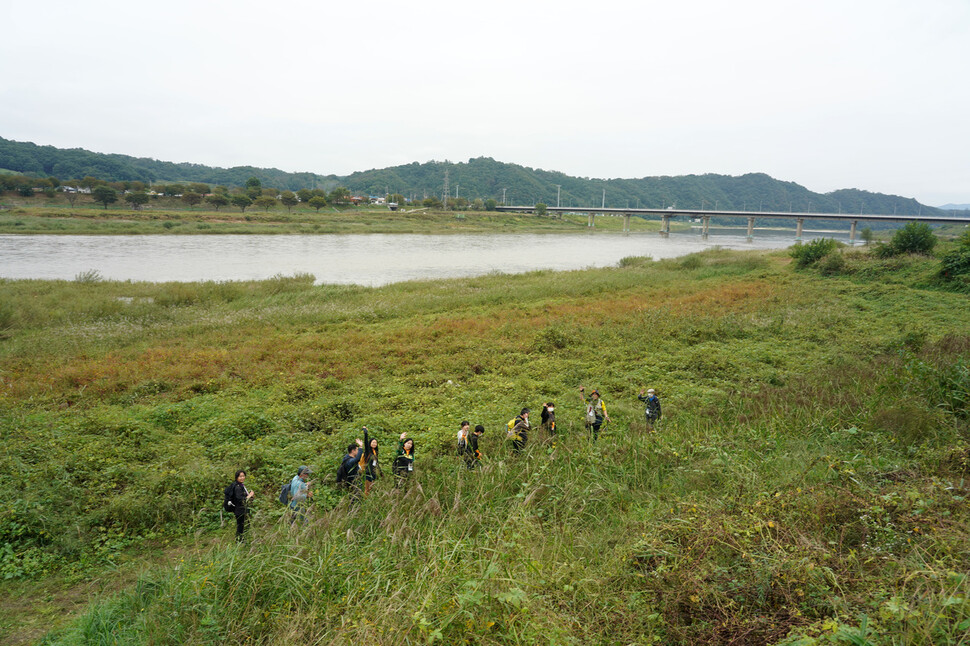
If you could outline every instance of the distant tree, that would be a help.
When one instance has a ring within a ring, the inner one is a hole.
[[[211,192],[211,189],[209,185],[204,183],[189,183],[189,189],[191,192],[198,193],[204,196]]]
[[[33,187],[29,184],[22,184],[17,187],[17,193],[22,197],[33,197],[34,193]]]
[[[106,185],[100,185],[93,188],[91,193],[93,201],[103,204],[106,211],[108,204],[116,202],[118,199],[118,194],[116,190]]]
[[[203,197],[200,193],[189,191],[182,194],[182,201],[188,205],[193,206],[197,205],[203,201]]]
[[[218,194],[226,196],[229,194],[229,190],[226,186],[222,185],[218,185],[214,187],[212,192]]]
[[[60,180],[56,177],[52,176],[50,176],[46,179],[52,188],[58,188],[61,184]]]
[[[231,203],[235,206],[239,207],[242,212],[253,203],[252,199],[248,195],[244,194],[236,194],[231,199]]]
[[[545,216],[547,212],[547,204],[540,202],[535,205],[535,213],[540,216]]]
[[[484,208],[484,201],[480,198],[475,198],[471,204],[471,209],[475,211],[482,211]]]
[[[310,191],[312,196],[317,197],[322,197],[326,198],[327,196],[327,192],[321,189],[317,188]]]
[[[63,191],[66,199],[72,208],[74,205],[79,195],[78,191],[79,183],[77,180],[70,180],[64,184]]]
[[[275,199],[279,196],[280,192],[274,188],[269,187],[261,189],[261,195],[264,196],[271,197]]]
[[[124,201],[130,204],[133,209],[138,209],[150,200],[150,196],[142,191],[140,192],[132,192],[125,194]]]
[[[438,208],[442,207],[442,202],[436,197],[432,196],[422,200],[422,206],[430,208]]]
[[[89,175],[84,177],[80,182],[80,187],[88,189],[92,189],[99,184],[103,183],[96,178]]]
[[[246,180],[245,185],[246,190],[247,188],[247,194],[249,189],[254,189],[261,190],[262,186],[260,180],[254,176],[252,176]]]
[[[405,204],[406,200],[405,196],[399,193],[394,193],[389,196],[388,201],[393,202],[399,204]]]
[[[484,205],[486,211],[494,211],[498,205],[498,203],[494,198],[489,198],[485,200]]]
[[[329,194],[328,199],[329,202],[335,204],[345,204],[349,203],[351,195],[349,189],[342,187],[337,187]]]
[[[246,190],[246,195],[253,201],[262,196],[262,189],[257,187],[248,187]]]
[[[128,190],[135,192],[145,192],[147,187],[145,183],[141,181],[133,181],[129,183]]]
[[[860,237],[864,242],[866,246],[869,246],[874,238],[872,229],[868,226],[863,228],[860,232]]]
[[[254,201],[254,205],[260,208],[263,208],[267,212],[277,206],[278,200],[274,197],[264,195],[259,197]]]
[[[220,207],[228,205],[230,202],[229,198],[225,195],[220,193],[215,193],[210,195],[205,198],[205,202],[209,204],[214,207],[217,212]]]
[[[317,212],[328,204],[326,198],[319,196],[313,196],[308,200],[307,204],[316,210]]]
[[[286,207],[288,212],[290,212],[293,206],[294,206],[300,202],[296,195],[291,191],[286,190],[282,192],[280,196],[280,202]]]
[[[312,191],[304,188],[297,191],[296,194],[300,202],[304,203],[308,203],[310,199],[313,195]]]

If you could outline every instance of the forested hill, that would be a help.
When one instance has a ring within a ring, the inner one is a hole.
[[[67,180],[90,176],[109,181],[194,182],[241,187],[251,176],[259,179],[263,186],[286,190],[321,188],[329,190],[340,184],[359,194],[379,195],[399,193],[409,198],[442,197],[447,172],[450,197],[492,199],[512,204],[557,203],[557,185],[560,205],[580,207],[600,206],[605,198],[606,207],[657,208],[674,207],[757,211],[768,210],[859,213],[940,214],[940,210],[920,204],[914,199],[847,188],[825,194],[815,193],[796,183],[780,181],[760,172],[737,176],[709,174],[701,175],[648,177],[636,179],[599,179],[569,176],[560,172],[529,168],[484,157],[458,163],[432,161],[353,173],[347,177],[306,172],[296,173],[246,166],[225,169],[197,164],[165,162],[152,159],[42,146],[0,138],[0,170]]]

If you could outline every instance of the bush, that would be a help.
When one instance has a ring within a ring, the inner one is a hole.
[[[960,246],[956,249],[948,253],[942,258],[939,272],[941,277],[946,280],[951,281],[955,280],[963,276],[970,276],[970,232],[966,232],[960,239]]]
[[[790,254],[794,260],[797,268],[802,269],[813,265],[823,258],[836,250],[841,244],[833,239],[822,238],[813,240],[806,244],[796,244],[790,250]]]
[[[893,236],[891,243],[898,253],[930,254],[936,245],[937,239],[929,225],[923,222],[909,222]]]

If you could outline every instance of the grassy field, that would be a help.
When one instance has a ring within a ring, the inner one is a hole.
[[[967,295],[942,288],[934,259],[905,256],[882,260],[849,250],[838,272],[795,271],[785,253],[711,251],[675,260],[625,259],[617,268],[406,283],[379,288],[316,286],[308,275],[249,283],[165,284],[0,280],[0,543],[0,641],[45,644],[379,643],[384,644],[962,644],[970,640],[968,493],[970,470],[970,309]],[[387,465],[402,431],[417,439],[417,474],[407,487],[398,489],[385,477],[356,510],[329,482],[344,448],[364,424],[373,429]],[[220,494],[236,468],[245,468],[257,493],[249,544],[234,546],[230,524],[220,527]],[[521,408],[556,401],[559,435],[534,434],[525,455],[513,458],[503,440],[505,423]],[[274,494],[304,462],[316,468],[315,503],[306,526],[291,530]],[[486,425],[483,468],[469,473],[452,453],[455,433],[462,418]],[[583,430],[578,385],[601,389],[612,420],[594,445]],[[657,387],[666,414],[661,431],[647,433],[636,393]]]
[[[250,208],[245,213],[235,209],[210,210],[118,209],[105,210],[89,205],[73,209],[49,206],[29,206],[0,211],[0,234],[303,234],[358,233],[499,233],[574,232],[587,230],[587,216],[565,215],[562,219],[546,216],[490,212],[461,212],[458,218],[455,212],[420,210],[390,212],[387,208],[367,207],[337,209],[327,208],[319,211],[296,209],[291,213],[278,209],[267,212]],[[623,231],[623,217],[598,216],[595,221],[596,230]],[[631,218],[631,231],[659,231],[659,221],[647,221],[641,218]],[[674,223],[682,228],[690,225]]]

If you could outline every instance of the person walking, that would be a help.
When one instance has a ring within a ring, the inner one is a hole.
[[[603,423],[610,421],[604,402],[601,397],[599,391],[595,389],[590,392],[590,399],[587,400],[584,387],[580,386],[579,391],[583,402],[586,408],[585,420],[587,429],[592,431],[594,441],[598,440],[598,434]]]
[[[289,505],[291,512],[290,524],[293,525],[298,518],[301,522],[305,522],[308,505],[311,494],[309,487],[308,479],[310,475],[310,468],[307,466],[300,466],[296,474],[290,482],[290,498]]]
[[[363,427],[364,435],[364,443],[363,456],[360,463],[363,465],[365,482],[364,496],[367,496],[375,481],[382,475],[381,472],[378,459],[379,449],[377,439],[369,438],[367,427]]]
[[[240,543],[244,541],[244,534],[246,527],[249,513],[248,506],[249,502],[254,496],[254,492],[247,489],[244,484],[246,477],[246,472],[243,470],[238,470],[235,474],[234,480],[227,489],[225,497],[225,506],[232,510],[236,520],[236,541]]]
[[[393,467],[396,480],[396,486],[399,486],[412,475],[414,468],[414,443],[413,439],[407,437],[406,432],[401,434],[399,445]]]
[[[469,437],[470,424],[467,420],[461,422],[457,437],[457,453],[460,457],[465,454]]]
[[[646,395],[644,395],[644,391],[641,389],[638,399],[646,404],[645,411],[645,420],[649,431],[659,430],[660,422],[662,415],[661,404],[653,388],[646,390]]]
[[[361,470],[360,465],[363,446],[363,441],[358,437],[354,443],[349,444],[347,448],[347,453],[343,458],[337,472],[336,479],[338,485],[344,487],[350,491],[353,499],[356,500],[360,497],[361,492],[357,482]]]
[[[528,439],[528,432],[530,428],[529,420],[530,410],[528,407],[522,409],[519,415],[512,420],[512,427],[508,432],[508,439],[510,439],[512,444],[512,450],[514,454],[519,454],[523,451]]]
[[[550,436],[555,436],[556,432],[556,428],[555,407],[553,402],[548,402],[543,404],[543,409],[541,413],[541,428]]]
[[[479,441],[485,430],[483,425],[477,425],[473,433],[469,436],[465,451],[465,461],[468,470],[474,470],[481,461],[482,455],[479,449]]]

